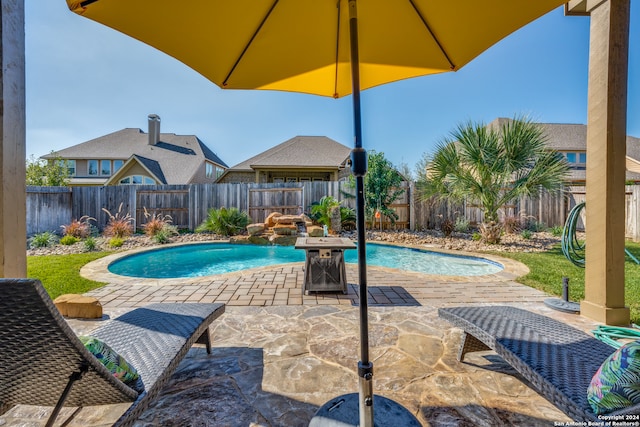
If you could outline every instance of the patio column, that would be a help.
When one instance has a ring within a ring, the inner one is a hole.
[[[624,265],[625,259],[625,192],[628,58],[630,7],[630,0],[610,0],[602,2],[592,1],[593,7],[589,11],[591,16],[588,91],[586,190],[586,243],[585,299],[581,302],[581,313],[585,316],[604,323],[614,325],[627,325],[630,321],[630,311],[625,305],[624,293],[625,287]]]
[[[26,277],[26,188],[25,163],[26,159],[25,136],[25,83],[24,0],[1,0],[0,17],[0,55],[1,59],[0,88],[0,261],[0,277]]]

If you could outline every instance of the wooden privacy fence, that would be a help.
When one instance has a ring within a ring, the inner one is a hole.
[[[144,209],[151,214],[170,215],[177,228],[193,230],[206,219],[209,208],[234,207],[249,214],[254,222],[263,222],[269,213],[297,214],[303,212],[309,212],[311,204],[318,201],[324,196],[333,196],[345,206],[355,208],[354,189],[349,182],[306,182],[301,183],[267,184],[207,184],[148,186],[140,185],[93,187],[27,187],[27,234],[31,235],[45,231],[61,231],[61,226],[85,215],[95,218],[97,227],[101,229],[107,224],[109,216],[103,209],[107,210],[112,214],[131,215],[138,229],[145,223]],[[394,224],[383,216],[381,225],[385,230],[390,228],[419,230],[437,228],[445,218],[453,221],[458,217],[466,218],[472,224],[482,222],[482,212],[479,207],[467,202],[457,203],[444,202],[433,199],[422,200],[417,194],[414,183],[403,183],[405,191],[392,206],[400,218]],[[585,199],[584,187],[568,187],[563,191],[551,193],[543,192],[538,198],[523,197],[499,212],[501,217],[512,216],[522,220],[543,223],[547,226],[563,226],[571,208]],[[640,242],[640,186],[626,186],[626,236]],[[578,228],[584,228],[584,214]],[[374,227],[379,229],[380,223],[376,222]]]

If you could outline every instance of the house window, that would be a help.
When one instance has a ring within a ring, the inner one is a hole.
[[[215,169],[215,171],[216,179],[220,177],[224,172],[224,169],[220,167],[216,166]]]
[[[91,176],[97,176],[98,174],[98,160],[88,160],[88,175]]]
[[[213,178],[214,172],[214,165],[210,163],[206,163],[206,177],[209,178]]]
[[[586,153],[579,153],[579,163],[585,164],[586,162]]]
[[[113,171],[114,173],[118,171],[123,165],[124,161],[122,160],[114,160],[113,163]]]
[[[67,168],[67,172],[68,176],[75,176],[76,172],[76,161],[74,160],[59,160],[57,164],[61,166]]]
[[[575,164],[576,162],[576,153],[566,153],[567,162],[570,163]]]
[[[109,160],[102,160],[100,161],[101,167],[101,173],[99,174],[109,176],[111,175],[111,161]]]
[[[128,176],[123,178],[118,182],[121,184],[134,184],[138,185],[143,184],[148,185],[152,185],[157,184],[155,180],[147,176],[138,175],[134,175],[132,176]]]

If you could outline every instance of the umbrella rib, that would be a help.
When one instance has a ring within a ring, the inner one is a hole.
[[[338,11],[337,12],[337,31],[336,38],[335,61],[335,68],[334,89],[334,93],[333,98],[339,98],[338,90],[338,86],[339,62],[339,53],[340,35],[340,31],[341,27],[340,25],[341,9],[341,5],[339,0],[337,6]]]
[[[228,81],[235,70],[243,58],[245,54],[255,39],[276,6],[280,0],[275,0],[255,31],[237,59],[229,72],[222,83],[222,87],[227,86]]]
[[[85,0],[80,3],[80,7],[86,7],[86,6],[95,2],[100,1],[98,0]]]
[[[425,17],[421,13],[414,2],[414,0],[409,0],[416,13],[423,23],[423,24],[436,43],[449,64],[451,70],[456,70],[456,66],[454,65],[446,51],[440,42],[431,29]]]

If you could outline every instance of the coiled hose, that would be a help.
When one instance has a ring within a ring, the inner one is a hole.
[[[620,340],[640,340],[640,330],[637,324],[632,324],[632,328],[600,325],[594,330],[592,332],[596,338],[609,345],[616,348],[619,348],[624,345],[627,341],[617,341]]]
[[[577,238],[577,225],[581,212],[585,207],[585,202],[583,202],[578,204],[570,211],[562,234],[561,245],[562,251],[566,258],[575,265],[584,268],[585,266],[585,248],[586,242],[580,242]],[[635,263],[640,264],[640,261],[635,257],[625,248],[625,252]]]

